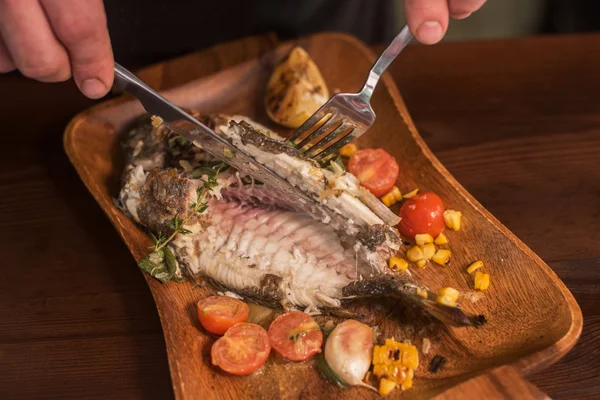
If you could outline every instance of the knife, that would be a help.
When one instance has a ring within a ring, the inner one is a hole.
[[[225,138],[221,136],[163,97],[152,89],[132,73],[115,62],[115,85],[119,88],[128,92],[135,96],[150,114],[160,117],[165,125],[174,132],[194,143],[218,159],[249,175],[263,183],[282,192],[286,195],[286,200],[299,209],[309,213],[314,219],[321,220],[332,217],[332,213],[312,198],[297,189],[284,179],[241,150],[235,147]]]

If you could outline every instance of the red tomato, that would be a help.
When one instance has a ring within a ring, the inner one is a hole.
[[[198,316],[201,324],[208,332],[215,334],[222,335],[231,327],[236,323],[245,321],[249,314],[249,306],[245,303],[235,298],[224,296],[210,296],[198,302],[197,309]]]
[[[359,179],[360,183],[374,195],[378,197],[384,195],[392,189],[397,179],[399,172],[399,167],[394,157],[382,149],[365,149],[359,151],[350,157],[348,165],[349,171]]]
[[[268,331],[269,339],[274,350],[285,359],[293,361],[302,361],[307,359],[320,352],[323,340],[323,335],[319,326],[310,316],[303,312],[293,311],[282,315],[275,319],[270,326]]]
[[[444,207],[443,203],[440,197],[434,193],[430,192],[425,192],[416,195],[405,202],[400,209],[399,216],[402,218],[398,227],[401,233],[406,236],[412,238],[417,234],[429,234],[435,238],[444,230],[445,224],[443,219]]]
[[[220,338],[213,345],[211,351],[211,356],[213,365],[217,365],[224,371],[234,375],[247,375],[252,373],[259,369],[266,361],[270,353],[271,347],[266,330],[260,326],[255,324],[242,322],[234,325]]]

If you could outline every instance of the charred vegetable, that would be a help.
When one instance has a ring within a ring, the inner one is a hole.
[[[290,128],[297,128],[303,123],[321,106],[329,99],[329,92],[327,86],[316,65],[304,49],[296,46],[288,55],[275,69],[268,82],[265,102],[267,113],[273,121]]]

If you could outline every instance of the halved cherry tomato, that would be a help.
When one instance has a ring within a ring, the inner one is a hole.
[[[208,332],[215,334],[222,335],[231,327],[236,323],[245,321],[249,314],[249,307],[246,303],[234,298],[226,296],[210,296],[198,302],[197,307],[198,316],[201,324]]]
[[[349,171],[359,179],[360,183],[374,195],[378,197],[384,195],[392,189],[397,179],[399,172],[399,167],[394,157],[382,149],[365,149],[359,151],[350,157],[348,165]]]
[[[435,238],[444,230],[445,224],[443,219],[444,207],[443,203],[440,197],[434,193],[430,192],[420,193],[409,199],[403,204],[398,215],[402,218],[399,224],[398,228],[403,235],[411,238],[418,234],[429,234]]]
[[[323,334],[318,324],[307,313],[296,311],[292,311],[276,318],[269,327],[268,333],[270,342],[274,350],[285,359],[293,361],[302,361],[307,359],[320,352],[323,340]]]
[[[247,375],[252,373],[259,369],[266,361],[270,353],[271,347],[266,330],[259,325],[241,322],[234,325],[220,338],[214,343],[211,349],[211,356],[213,365],[216,365],[226,372],[236,375]]]

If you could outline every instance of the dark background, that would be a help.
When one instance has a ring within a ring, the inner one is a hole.
[[[217,43],[253,34],[274,32],[283,39],[321,31],[343,31],[353,34],[369,44],[386,43],[398,32],[405,21],[402,0],[198,0],[191,1],[181,0],[105,0],[105,4],[116,58],[121,63],[133,68],[143,66],[211,46]],[[600,31],[600,0],[488,0],[481,10],[465,20],[452,22],[445,41],[470,40],[579,32]]]

